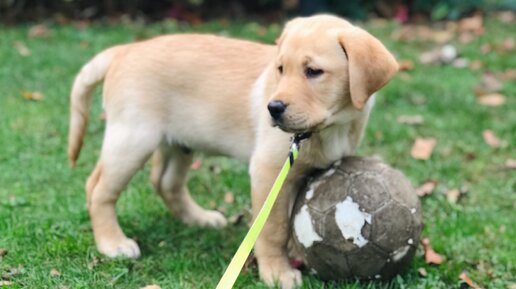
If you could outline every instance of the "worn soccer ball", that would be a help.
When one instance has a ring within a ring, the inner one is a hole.
[[[407,267],[414,255],[419,242],[422,225],[421,206],[415,191],[410,182],[402,173],[375,159],[358,157],[347,157],[336,163],[330,168],[311,177],[297,197],[292,214],[292,233],[295,247],[306,265],[324,280],[341,280],[351,278],[388,280]]]

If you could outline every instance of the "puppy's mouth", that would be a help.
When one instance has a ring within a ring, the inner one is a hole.
[[[291,125],[286,123],[282,120],[272,120],[272,125],[273,127],[277,127],[283,131],[288,133],[301,134],[309,134],[314,133],[324,128],[324,120],[315,124],[316,125]]]

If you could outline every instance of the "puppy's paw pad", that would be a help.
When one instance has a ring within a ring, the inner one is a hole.
[[[118,242],[112,242],[108,245],[99,245],[99,251],[109,257],[113,258],[117,257],[136,258],[140,257],[140,250],[137,244],[133,239],[126,238]]]

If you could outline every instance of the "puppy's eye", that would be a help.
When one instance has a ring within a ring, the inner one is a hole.
[[[278,69],[277,67],[279,74],[283,74],[283,67],[281,64],[279,67],[278,65]]]
[[[309,78],[315,78],[323,74],[324,72],[324,71],[320,69],[316,69],[308,67],[307,67],[304,72],[306,77]]]

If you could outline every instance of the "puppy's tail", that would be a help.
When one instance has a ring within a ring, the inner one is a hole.
[[[105,50],[97,55],[82,67],[74,81],[70,97],[70,122],[68,140],[68,158],[71,166],[75,167],[83,142],[88,120],[89,112],[91,105],[93,92],[97,85],[103,80],[107,73],[113,59],[125,46],[117,46]]]

